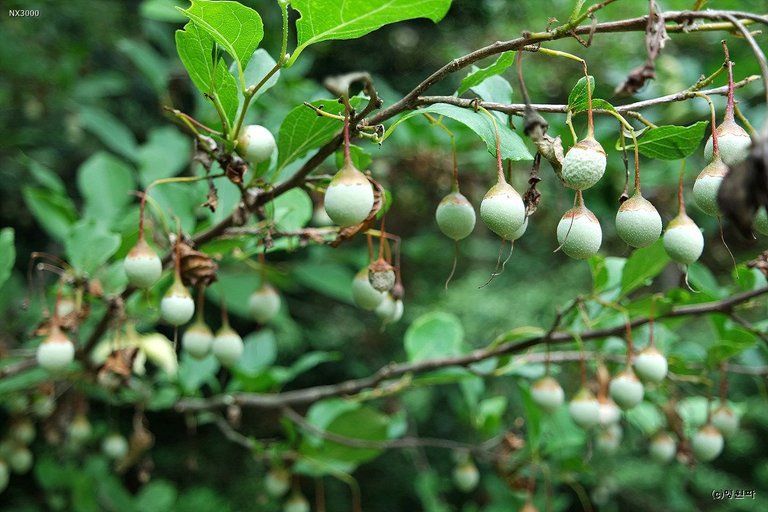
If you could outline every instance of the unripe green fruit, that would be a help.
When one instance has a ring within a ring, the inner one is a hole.
[[[658,383],[664,380],[667,374],[668,368],[668,364],[666,358],[653,346],[649,346],[636,355],[633,360],[634,369],[637,375],[644,381]]]
[[[373,288],[368,277],[369,270],[367,267],[360,270],[355,276],[352,283],[352,293],[355,304],[362,309],[372,311],[376,309],[384,300],[385,294]]]
[[[271,469],[266,475],[264,482],[267,493],[274,498],[279,498],[286,494],[290,487],[291,480],[289,472],[283,468],[276,467]]]
[[[228,368],[234,366],[238,361],[244,349],[244,344],[242,339],[239,334],[230,327],[225,325],[217,332],[212,344],[212,352],[219,361],[221,365]]]
[[[162,264],[161,260],[155,251],[148,245],[144,239],[140,239],[127,255],[124,260],[124,269],[129,281],[130,285],[140,288],[148,288],[158,281],[162,274]]]
[[[381,303],[375,310],[377,317],[385,324],[398,322],[402,317],[404,310],[404,306],[402,300],[393,298],[388,292],[384,297]]]
[[[720,212],[717,200],[718,192],[724,177],[728,172],[728,168],[720,158],[715,158],[711,163],[706,166],[698,176],[693,187],[693,196],[698,207],[705,213],[712,216],[719,216]]]
[[[677,450],[676,443],[672,436],[665,432],[658,432],[652,439],[649,446],[649,451],[652,458],[659,463],[666,463],[672,460],[675,455]]]
[[[125,437],[118,433],[111,433],[102,440],[101,449],[105,456],[113,460],[121,460],[128,454],[129,446]]]
[[[374,191],[371,184],[364,174],[354,167],[351,163],[346,163],[331,181],[325,193],[324,204],[327,213],[334,223],[342,227],[354,226],[364,221],[370,213],[374,203]]]
[[[4,460],[0,459],[0,494],[7,488],[9,482],[10,474],[9,469],[7,464]]]
[[[57,302],[55,307],[56,311],[59,318],[63,318],[75,312],[77,304],[73,297],[69,296],[62,296]]]
[[[596,184],[601,178],[605,171],[607,162],[606,157],[606,153],[602,147],[594,138],[588,137],[576,143],[566,154],[562,163],[562,178],[565,185],[570,188],[578,190],[584,190],[589,188]]]
[[[621,413],[620,409],[612,399],[608,399],[602,398],[598,398],[599,408],[599,421],[600,425],[606,427],[619,421]]]
[[[564,392],[557,380],[550,376],[545,376],[534,383],[531,387],[531,395],[534,402],[545,411],[552,412],[562,405],[564,401]]]
[[[283,512],[310,512],[310,505],[306,498],[298,491],[294,491],[290,497],[284,502]]]
[[[16,442],[23,445],[27,445],[31,444],[35,437],[36,432],[34,424],[26,417],[16,419],[11,425],[10,430],[10,437]]]
[[[524,224],[526,217],[526,209],[521,196],[513,187],[504,181],[500,181],[488,191],[481,202],[480,211],[481,218],[489,229],[505,240],[511,240]]]
[[[703,250],[704,240],[701,231],[694,221],[683,212],[676,216],[668,225],[663,237],[663,243],[665,250],[672,260],[682,264],[688,265],[698,260]]]
[[[371,285],[375,290],[382,292],[388,292],[394,288],[396,280],[396,274],[394,268],[384,260],[380,258],[369,265],[368,270],[368,278]]]
[[[476,215],[474,209],[465,196],[458,192],[454,192],[445,196],[439,204],[436,210],[436,220],[439,228],[444,235],[456,241],[466,238],[473,231],[476,221]]]
[[[527,217],[526,217],[524,222],[520,228],[512,234],[510,240],[513,241],[517,240],[523,236],[527,230],[529,218]]]
[[[620,426],[616,423],[612,423],[598,432],[595,445],[598,451],[605,454],[614,454],[619,448],[623,436],[623,432]]]
[[[54,397],[47,395],[39,396],[34,399],[32,406],[32,410],[35,415],[39,418],[48,418],[55,411],[56,407],[56,403]]]
[[[86,442],[90,439],[92,432],[92,427],[87,417],[83,414],[78,414],[74,416],[68,428],[68,436],[70,441],[76,445],[82,444]]]
[[[195,308],[194,301],[186,287],[178,280],[175,280],[173,284],[168,290],[161,301],[160,308],[161,318],[170,325],[178,326],[188,323],[194,314]]]
[[[182,337],[182,346],[185,351],[193,357],[197,359],[204,359],[210,352],[214,337],[210,328],[201,320],[194,323],[187,329]]]
[[[281,301],[280,296],[276,289],[268,283],[263,283],[260,287],[251,294],[249,298],[249,311],[255,321],[261,324],[266,324],[276,316],[280,309]]]
[[[733,121],[724,120],[716,130],[718,137],[718,146],[721,158],[724,163],[729,166],[735,165],[745,160],[749,154],[751,143],[751,139],[748,133]],[[712,160],[713,148],[712,136],[710,136],[705,144],[704,155],[706,160]]]
[[[704,461],[710,461],[716,458],[722,451],[724,443],[723,436],[714,426],[707,424],[702,427],[695,433],[691,441],[692,450],[697,459]]]
[[[757,212],[754,219],[754,227],[760,234],[764,235],[768,235],[768,214],[766,211],[765,207],[760,207]]]
[[[49,371],[54,372],[60,371],[70,364],[74,359],[75,348],[70,339],[55,325],[49,335],[38,347],[36,353],[36,360],[39,365]]]
[[[589,390],[585,388],[581,388],[569,403],[569,413],[574,422],[579,426],[585,429],[589,429],[599,423],[599,402]]]
[[[271,132],[266,128],[260,125],[249,125],[243,128],[237,140],[237,152],[253,165],[269,159],[276,148],[276,142]]]
[[[592,212],[585,207],[581,206],[573,208],[564,214],[557,227],[557,239],[563,252],[574,259],[587,259],[598,253],[602,240],[602,233],[599,221]]]
[[[31,468],[34,460],[32,452],[26,446],[16,446],[11,452],[8,459],[8,464],[11,470],[12,471],[17,474],[26,474]]]
[[[712,414],[711,421],[712,425],[726,438],[733,436],[739,430],[739,417],[726,405],[722,405]]]
[[[621,205],[616,216],[616,229],[618,234],[623,241],[632,247],[639,248],[648,246],[655,242],[660,236],[662,229],[662,219],[655,207],[637,192]]]
[[[476,488],[479,482],[480,476],[478,469],[471,460],[467,460],[460,463],[455,466],[452,475],[454,483],[459,490],[463,492],[470,492]]]
[[[627,368],[612,379],[609,385],[609,392],[612,399],[623,409],[630,409],[634,407],[642,401],[644,394],[644,388],[641,382],[637,378],[631,368]]]

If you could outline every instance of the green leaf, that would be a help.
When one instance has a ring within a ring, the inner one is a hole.
[[[481,83],[488,78],[502,73],[514,63],[515,53],[512,51],[502,52],[493,64],[485,68],[474,68],[461,82],[457,91],[458,96],[462,94],[471,88]]]
[[[120,245],[120,235],[110,233],[98,225],[94,219],[83,219],[72,227],[65,241],[65,247],[69,263],[80,272],[91,274],[107,261],[116,252]]]
[[[153,181],[178,175],[189,163],[192,153],[192,148],[189,138],[184,136],[174,127],[167,126],[152,129],[149,133],[148,139],[138,150],[138,156],[139,178],[143,187],[147,187]]]
[[[635,250],[624,266],[621,281],[621,294],[626,295],[639,288],[647,284],[664,269],[670,260],[663,246],[662,240],[659,240],[650,246]]]
[[[313,212],[313,203],[307,192],[299,188],[295,188],[278,197],[264,208],[268,211],[272,211],[272,215],[275,226],[278,231],[291,231],[298,230],[306,226],[312,218]]]
[[[22,192],[27,207],[32,213],[38,222],[52,238],[61,241],[66,237],[70,227],[76,220],[78,215],[70,198],[66,196],[44,188],[25,187]]]
[[[161,480],[153,480],[142,487],[136,499],[136,509],[145,512],[165,512],[171,509],[176,501],[177,497],[177,493],[176,489],[171,483]]]
[[[327,0],[292,0],[291,7],[300,12],[301,16],[296,22],[298,44],[287,65],[291,66],[307,46],[323,41],[353,39],[361,37],[385,25],[414,18],[427,18],[437,23],[446,15],[452,0],[347,0],[341,3]]]
[[[246,87],[256,86],[275,66],[276,62],[265,49],[257,49],[249,59],[246,70],[244,74]],[[278,82],[281,73],[277,71],[263,84],[253,97],[254,100],[260,96],[272,87]],[[233,63],[230,67],[230,71],[233,75],[236,74],[236,68]],[[242,95],[242,92],[238,90],[238,94]]]
[[[244,338],[244,351],[237,365],[237,370],[242,371],[248,374],[254,375],[266,369],[275,362],[277,355],[277,345],[275,336],[273,330],[265,329],[256,333],[252,333]]]
[[[574,114],[588,110],[588,99],[586,83],[586,78],[581,78],[570,92],[568,100],[568,109]],[[593,97],[592,102],[592,108],[612,111],[616,110],[610,103],[605,100]],[[590,87],[594,95],[595,80],[593,76],[589,76]]]
[[[99,224],[111,225],[112,221],[119,219],[123,210],[133,199],[132,193],[136,188],[132,169],[122,160],[110,154],[103,152],[98,152],[83,163],[78,170],[77,177],[77,183],[80,193],[85,200],[84,217],[96,220]]]
[[[447,104],[435,104],[427,107],[410,112],[400,117],[397,124],[418,115],[429,113],[448,117],[464,124],[482,138],[486,143],[490,154],[496,156],[496,136],[494,126],[491,120],[483,113]],[[516,161],[523,160],[529,160],[533,158],[519,135],[504,124],[498,123],[498,127],[501,139],[502,157]]]
[[[209,383],[216,384],[216,373],[219,369],[220,365],[215,357],[211,354],[201,360],[194,358],[183,350],[180,363],[177,372],[177,380],[182,390],[186,393],[190,394],[195,392],[204,384]]]
[[[542,410],[533,400],[529,387],[518,382],[518,386],[525,410],[527,439],[531,450],[537,450],[539,445],[541,432]]]
[[[66,188],[61,178],[52,170],[48,167],[27,156],[22,154],[18,159],[19,163],[25,167],[30,173],[37,184],[54,192],[64,194],[66,193]]]
[[[588,97],[586,83],[586,77],[581,77],[577,82],[569,94],[568,101],[568,107],[571,111],[574,106],[587,102]],[[595,82],[594,76],[589,76],[590,89],[594,92]]]
[[[163,95],[166,91],[171,69],[163,58],[146,41],[127,39],[123,39],[116,44],[121,53],[130,59],[133,63],[141,72],[144,77],[152,86],[155,92],[159,95]]]
[[[187,10],[179,9],[186,15],[200,28],[208,34],[228,53],[239,62],[242,69],[246,68],[249,60],[264,36],[263,24],[258,12],[237,2],[231,1],[192,0],[192,4]]]
[[[459,356],[462,352],[462,343],[464,336],[464,330],[458,318],[451,314],[437,311],[425,314],[415,320],[409,327],[405,334],[405,348],[409,361],[417,361],[439,357]]]
[[[106,111],[91,107],[82,107],[79,112],[80,121],[84,129],[96,136],[106,147],[131,160],[135,160],[137,146],[135,138],[129,129],[117,118]]]
[[[312,407],[307,416],[307,422],[326,432],[351,439],[375,441],[384,441],[388,440],[389,422],[388,417],[368,407],[356,405],[352,407],[341,403],[335,399],[331,407],[324,407],[320,410],[314,410],[323,405],[322,401]],[[338,462],[356,465],[375,458],[382,452],[378,448],[358,448],[326,440],[320,442],[316,439],[305,439],[302,443],[299,450],[301,455],[330,464]]]
[[[290,111],[281,124],[278,136],[278,161],[276,174],[280,172],[290,163],[301,157],[310,150],[321,146],[332,140],[334,136],[341,131],[342,125],[338,120],[316,114],[312,109],[304,105],[299,105]],[[329,113],[339,115],[343,113],[343,106],[336,100],[316,100],[310,104]],[[351,100],[352,107],[356,108],[362,104],[363,98],[354,96]]]
[[[181,4],[183,0],[144,0],[141,4],[139,9],[142,17],[152,20],[173,23],[180,23],[188,19],[178,11],[179,4]]]
[[[758,339],[754,334],[738,326],[730,326],[721,333],[721,339],[707,350],[707,363],[713,368],[723,361],[727,360],[753,347],[756,343]]]
[[[350,156],[353,164],[359,169],[367,169],[371,166],[372,159],[371,155],[359,146],[350,143]],[[342,147],[335,154],[336,167],[340,169],[343,165],[344,161],[344,152]]]
[[[178,53],[181,60],[196,87],[209,98],[218,97],[230,122],[234,121],[239,103],[237,82],[234,76],[228,71],[227,66],[218,54],[214,52],[214,41],[212,37],[194,23],[190,22],[183,29],[176,32],[176,44]]]
[[[307,261],[293,269],[293,276],[298,283],[321,294],[348,304],[352,304],[351,284],[354,277],[353,273],[345,266],[337,263],[329,262],[317,262]]]
[[[16,254],[14,242],[14,232],[13,228],[3,228],[0,232],[0,288],[1,288],[10,275],[14,265],[16,257]]]
[[[666,160],[679,160],[687,157],[697,150],[704,136],[708,121],[700,121],[690,126],[678,126],[672,125],[660,126],[646,130],[638,140],[639,151],[644,156],[655,159]]]

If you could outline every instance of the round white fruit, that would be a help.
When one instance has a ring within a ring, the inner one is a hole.
[[[276,142],[274,137],[268,129],[260,125],[247,125],[241,132],[238,138],[237,150],[249,163],[256,164],[269,159],[276,148]]]
[[[534,383],[531,388],[531,395],[534,402],[545,411],[552,412],[564,403],[564,391],[558,382],[552,376],[545,376]]]
[[[264,481],[266,491],[271,497],[276,498],[284,496],[289,490],[291,482],[290,474],[286,469],[277,467],[270,470],[266,475]]]
[[[677,449],[675,441],[672,436],[665,432],[660,432],[653,437],[649,446],[649,453],[654,460],[661,463],[666,463],[672,460],[676,453]]]
[[[219,361],[221,365],[228,368],[234,366],[238,361],[244,350],[244,344],[240,335],[228,326],[224,326],[217,332],[212,344],[211,350],[214,355]]]
[[[635,356],[633,362],[635,373],[644,381],[659,383],[666,377],[668,370],[668,366],[667,359],[654,346],[649,346]]]
[[[570,402],[568,407],[570,416],[577,425],[585,429],[590,428],[598,424],[600,419],[599,408],[599,403],[592,393],[583,387],[574,397]]]
[[[445,196],[439,204],[436,210],[436,220],[439,228],[444,235],[454,240],[460,240],[466,238],[474,229],[476,222],[476,215],[474,209],[465,196],[458,192],[454,192]]]
[[[718,193],[724,177],[728,172],[728,168],[720,158],[714,160],[704,168],[695,181],[693,188],[693,194],[696,204],[702,211],[708,215],[716,217],[720,215],[720,210],[717,201]]]
[[[102,441],[101,448],[103,453],[109,458],[115,460],[119,460],[125,457],[129,450],[129,446],[125,437],[118,433],[110,433]]]
[[[57,327],[54,327],[51,333],[38,347],[36,353],[36,358],[37,362],[41,367],[53,372],[60,371],[73,362],[74,358],[75,350],[74,346],[70,339],[63,334]]]
[[[513,240],[516,234],[524,224],[526,217],[526,209],[521,196],[511,185],[502,181],[493,186],[486,194],[481,203],[480,210],[480,217],[489,229],[505,240]]]
[[[468,460],[456,465],[452,474],[454,483],[459,490],[463,492],[470,492],[476,488],[479,482],[480,476],[478,469],[472,461]]]
[[[717,129],[719,150],[722,161],[727,165],[732,166],[745,160],[749,154],[751,143],[751,139],[748,133],[742,128],[734,123],[727,125],[724,121]],[[712,137],[710,136],[707,141],[705,146],[704,155],[706,160],[712,160],[713,146]]]
[[[283,508],[283,512],[310,512],[310,505],[306,498],[301,494],[295,491],[285,502]]]
[[[623,241],[632,247],[639,248],[648,246],[655,242],[660,236],[662,229],[662,219],[655,207],[647,200],[637,193],[621,205],[616,216],[616,229],[618,234]]]
[[[619,425],[615,423],[612,423],[600,430],[597,435],[595,445],[597,450],[605,454],[612,454],[616,452],[620,446],[623,435],[623,431]]]
[[[705,425],[695,433],[691,441],[692,449],[696,458],[702,461],[710,461],[716,458],[722,451],[724,443],[722,434],[712,425]]]
[[[592,212],[584,207],[576,207],[566,212],[561,219],[557,227],[557,240],[564,253],[575,259],[586,259],[596,255],[602,243],[602,231],[598,220]]]
[[[202,359],[207,356],[210,351],[214,337],[210,328],[203,321],[198,321],[191,325],[187,329],[182,337],[182,348],[193,357],[197,359]]]
[[[404,306],[402,300],[398,299],[396,300],[392,298],[391,294],[386,293],[381,303],[375,310],[377,317],[385,324],[398,322],[402,317],[404,310]]]
[[[587,138],[576,143],[566,154],[562,163],[562,170],[561,174],[564,183],[567,187],[578,190],[584,190],[589,188],[596,184],[602,177],[605,171],[607,162],[605,152],[599,143],[594,138]]]
[[[711,421],[712,425],[726,438],[734,435],[739,430],[739,417],[726,405],[722,405],[712,414]]]
[[[193,316],[195,309],[194,301],[187,290],[181,285],[178,286],[174,285],[165,295],[162,299],[160,306],[161,318],[170,325],[179,326],[187,323]]]
[[[342,227],[354,226],[364,221],[369,215],[374,203],[374,194],[373,187],[365,175],[350,164],[343,167],[334,177],[326,190],[324,201],[325,210],[334,223]]]
[[[669,224],[663,238],[663,243],[665,250],[672,260],[682,264],[688,265],[698,260],[703,250],[704,244],[704,239],[700,229],[688,216],[683,213],[674,218]]]
[[[609,392],[612,399],[623,409],[629,409],[634,407],[642,401],[644,394],[644,388],[641,382],[637,378],[632,370],[628,369],[613,377],[609,385]]]
[[[123,264],[126,275],[130,284],[139,288],[148,288],[158,281],[162,274],[162,264],[161,260],[155,251],[142,239],[130,251],[125,258]]]
[[[621,411],[614,401],[609,399],[598,399],[599,405],[599,421],[600,425],[605,427],[618,422],[621,415]]]
[[[280,295],[274,287],[267,283],[263,284],[249,296],[249,311],[255,321],[261,324],[266,324],[276,316],[279,311],[281,303]]]
[[[355,276],[352,283],[352,294],[355,304],[362,309],[372,311],[376,309],[382,302],[386,294],[374,289],[368,278],[368,269],[367,267],[360,270]]]

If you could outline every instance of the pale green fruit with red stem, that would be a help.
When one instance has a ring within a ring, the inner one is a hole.
[[[276,142],[274,137],[268,129],[260,125],[248,125],[243,128],[237,140],[237,151],[242,157],[252,164],[256,164],[269,159],[274,152],[276,147]]]
[[[654,460],[661,463],[667,463],[673,459],[677,451],[677,445],[673,437],[669,434],[665,432],[658,432],[651,440],[649,447],[649,453]]]
[[[177,278],[161,300],[160,308],[161,318],[167,323],[173,326],[178,326],[183,325],[190,321],[194,314],[195,310],[195,306],[194,301],[186,287],[182,283]]]
[[[592,137],[588,137],[576,143],[566,154],[563,160],[561,173],[564,184],[570,188],[578,190],[584,190],[589,188],[596,184],[603,176],[607,165],[606,153],[600,144]]]
[[[662,229],[662,219],[655,207],[640,194],[636,193],[622,204],[617,213],[615,222],[617,232],[621,239],[630,246],[636,248],[645,247],[652,244],[659,239]]]
[[[242,337],[228,325],[223,325],[217,332],[213,340],[211,350],[221,365],[227,368],[233,367],[239,360],[244,350],[244,343]]]
[[[75,349],[72,342],[61,330],[57,325],[54,325],[49,335],[38,347],[36,353],[36,359],[38,364],[43,368],[52,372],[59,372],[72,363],[74,359]]]
[[[213,333],[209,327],[201,320],[195,322],[190,326],[186,330],[182,337],[182,348],[189,354],[196,359],[204,359],[210,352],[214,337]]]
[[[355,304],[362,309],[372,311],[376,309],[382,302],[386,294],[375,289],[370,283],[368,275],[369,271],[367,266],[358,272],[355,276],[352,283],[352,294]]]
[[[642,401],[644,394],[644,387],[630,367],[615,376],[611,381],[609,385],[609,392],[611,397],[619,407],[626,410],[634,407]]]
[[[633,357],[633,364],[635,372],[643,381],[658,383],[664,380],[668,371],[668,362],[664,355],[654,346],[649,346]]]
[[[158,281],[162,274],[162,264],[161,260],[155,251],[148,244],[142,237],[137,243],[129,252],[125,258],[123,264],[126,275],[130,284],[138,288],[148,288]]]
[[[355,168],[353,164],[348,162],[336,174],[331,181],[326,190],[324,201],[325,210],[334,223],[342,227],[346,227],[358,225],[368,217],[374,204],[374,192],[372,184],[362,172]]]
[[[600,420],[599,407],[599,402],[591,392],[585,388],[581,388],[572,399],[569,404],[569,413],[574,422],[582,428],[587,429],[591,428],[598,424]]]
[[[600,224],[597,218],[590,210],[583,206],[578,206],[567,211],[563,216],[557,226],[557,239],[563,252],[570,257],[577,259],[587,259],[598,253],[602,240],[602,232]]]
[[[274,318],[280,310],[281,302],[280,296],[276,289],[269,283],[264,283],[250,295],[248,305],[249,311],[254,320],[261,324],[266,324]]]
[[[498,181],[486,194],[481,202],[480,211],[481,218],[488,228],[504,240],[513,240],[515,236],[523,225],[526,219],[526,208],[521,196],[511,185],[504,181]]]
[[[665,250],[672,260],[685,265],[689,265],[697,261],[703,251],[704,243],[704,239],[701,231],[694,221],[683,212],[676,216],[668,225],[663,237],[663,243]]]
[[[723,436],[720,431],[711,424],[707,424],[700,428],[693,436],[691,440],[691,446],[695,457],[699,460],[707,462],[713,460],[719,456],[722,451],[724,444]]]
[[[564,401],[564,391],[558,382],[552,376],[546,376],[533,383],[531,387],[531,395],[534,402],[545,411],[552,412],[562,405]]]
[[[479,470],[471,460],[467,459],[457,464],[453,470],[452,476],[454,483],[459,490],[466,493],[474,490],[477,486],[479,482],[480,476]]]
[[[435,216],[439,228],[444,235],[456,241],[461,240],[470,235],[474,228],[476,223],[476,215],[473,207],[466,197],[459,192],[454,192],[445,196],[438,205]]]

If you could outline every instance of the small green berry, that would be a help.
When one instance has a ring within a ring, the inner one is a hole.
[[[474,229],[476,222],[476,215],[474,209],[465,196],[458,192],[454,192],[445,196],[439,204],[436,210],[436,220],[439,228],[444,235],[456,241],[466,238]]]

